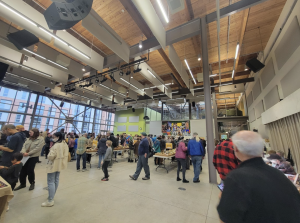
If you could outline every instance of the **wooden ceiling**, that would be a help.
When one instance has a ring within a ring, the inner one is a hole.
[[[250,8],[247,14],[245,26],[240,22],[244,20],[245,12],[241,11],[232,15],[230,19],[229,38],[228,37],[228,17],[220,19],[220,56],[221,64],[222,82],[231,81],[231,75],[237,42],[239,41],[242,33],[242,44],[236,72],[236,79],[243,79],[249,77],[249,72],[244,72],[244,66],[247,60],[256,57],[258,52],[262,51],[265,47],[268,41],[281,12],[284,5],[287,0],[270,0]],[[141,27],[141,21],[137,21],[138,13],[129,9],[126,4],[131,4],[131,0],[94,0],[93,8],[112,29],[125,41],[131,46],[137,44],[143,37],[143,41],[152,34],[148,27]],[[202,17],[212,12],[216,11],[216,0],[185,0],[185,9],[175,14],[169,14],[170,23],[166,23],[159,8],[156,0],[150,0],[157,14],[166,30],[168,30],[183,24],[194,18]],[[201,49],[201,40],[199,35],[173,44],[176,51],[181,60],[187,59],[187,60],[196,79],[198,73],[202,73],[202,63],[197,60],[199,52]],[[150,53],[150,60],[146,63],[167,83],[173,83],[172,88],[176,90],[179,86],[174,78],[176,75],[165,58],[163,58],[162,53],[168,54],[168,47],[164,52],[156,50]],[[213,74],[219,72],[218,55],[217,22],[207,24],[208,38],[209,62],[211,65]],[[79,23],[72,28],[100,50],[106,55],[110,55],[114,53],[96,38]],[[25,0],[34,2],[41,6],[45,9],[52,4],[52,0]],[[134,73],[133,78],[144,84],[153,85],[138,73]],[[220,0],[220,8],[222,8],[241,0]],[[167,8],[167,0],[161,0],[166,10]],[[219,83],[219,77],[215,77],[215,83]],[[198,82],[196,86],[200,86],[203,84]]]

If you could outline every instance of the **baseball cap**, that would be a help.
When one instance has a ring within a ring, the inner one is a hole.
[[[141,135],[146,136],[148,135],[144,132],[142,132]]]

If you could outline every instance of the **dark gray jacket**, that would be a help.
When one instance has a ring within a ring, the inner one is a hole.
[[[102,155],[106,153],[107,148],[106,143],[107,139],[105,138],[101,138],[103,139],[100,139],[97,146],[98,150],[98,154],[102,154]]]

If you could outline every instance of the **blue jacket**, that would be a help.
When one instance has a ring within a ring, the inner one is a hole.
[[[191,139],[190,141],[189,139],[188,146],[188,154],[192,156],[203,156],[205,155],[203,147],[200,141],[198,143],[195,139]]]
[[[140,142],[138,149],[138,155],[141,156],[139,155],[144,155],[146,152],[148,155],[149,151],[149,143],[147,138],[143,138]]]
[[[161,152],[160,146],[160,142],[161,141],[157,140],[154,142],[154,146],[153,146],[155,150],[155,152]]]
[[[78,142],[78,138],[75,139],[74,149],[77,149]]]

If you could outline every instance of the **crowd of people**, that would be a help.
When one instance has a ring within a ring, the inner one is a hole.
[[[167,149],[167,143],[172,143],[172,148],[176,149],[175,158],[177,162],[177,175],[176,180],[185,183],[190,183],[186,178],[186,172],[192,163],[194,172],[193,183],[200,183],[199,175],[202,170],[202,162],[206,154],[206,140],[194,132],[192,138],[185,140],[183,136],[174,138],[163,135],[147,135],[144,131],[140,135],[120,134],[115,135],[109,131],[104,135],[96,135],[92,133],[86,133],[79,135],[75,133],[66,133],[64,129],[51,135],[48,129],[43,133],[34,128],[28,131],[24,130],[24,126],[16,126],[8,124],[2,127],[0,146],[0,175],[10,184],[12,189],[16,191],[26,187],[27,179],[30,185],[28,190],[35,190],[35,167],[38,162],[44,162],[39,160],[39,156],[44,156],[47,160],[46,170],[47,174],[48,194],[47,200],[42,203],[42,207],[53,207],[54,199],[59,183],[60,172],[67,168],[68,162],[76,161],[76,168],[78,172],[85,172],[87,162],[91,162],[90,148],[97,149],[98,163],[97,168],[102,170],[104,175],[102,181],[109,181],[108,168],[112,167],[115,158],[120,150],[114,151],[117,147],[128,147],[128,163],[136,162],[136,172],[128,177],[133,180],[137,180],[144,168],[145,175],[142,180],[150,180],[150,169],[147,160],[156,153],[164,153]],[[229,139],[219,142],[214,150],[213,163],[221,179],[224,189],[220,195],[220,202],[217,208],[220,218],[224,222],[257,222],[297,222],[300,217],[300,196],[298,190],[284,174],[297,175],[290,157],[286,160],[284,152],[269,150],[267,155],[263,157],[264,151],[264,141],[258,133],[247,131],[240,131]],[[155,157],[154,165],[163,165],[163,159]],[[124,152],[118,155],[125,156]],[[182,180],[179,176],[182,171]]]

